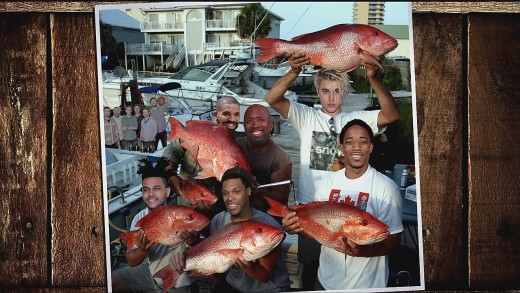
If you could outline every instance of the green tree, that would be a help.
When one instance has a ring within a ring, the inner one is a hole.
[[[238,31],[239,36],[243,39],[247,39],[251,38],[253,41],[258,38],[262,38],[266,37],[269,33],[271,29],[271,18],[267,10],[259,3],[252,3],[245,6],[241,9],[240,13],[237,17],[236,21],[235,26]]]
[[[109,52],[115,49],[114,47],[116,43],[115,39],[112,35],[112,29],[111,25],[107,24],[102,21],[100,21],[100,34],[101,54],[106,56],[108,51]]]
[[[102,68],[107,70],[114,69],[115,66],[122,65],[119,56],[124,56],[125,51],[123,43],[117,43],[116,39],[112,36],[112,26],[101,21],[100,22],[100,35],[101,55],[108,56],[107,63],[103,64]]]
[[[399,90],[402,88],[402,78],[401,73],[398,67],[394,65],[387,65],[383,67],[383,83],[390,91]]]

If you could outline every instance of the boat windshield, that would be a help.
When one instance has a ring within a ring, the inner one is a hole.
[[[202,70],[202,68],[186,68],[168,77],[171,79],[183,80],[198,81],[206,81],[212,74],[213,73]]]

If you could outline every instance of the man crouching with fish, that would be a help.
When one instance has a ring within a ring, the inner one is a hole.
[[[192,244],[196,241],[195,237],[178,239],[178,234],[167,220],[172,219],[179,228],[178,232],[188,229],[200,230],[209,224],[209,220],[203,215],[183,206],[168,206],[167,202],[170,192],[166,179],[172,174],[164,171],[167,160],[160,158],[154,168],[151,162],[145,159],[141,160],[137,173],[142,175],[142,185],[143,201],[147,207],[136,215],[131,222],[130,231],[119,236],[127,241],[128,247],[126,258],[129,265],[112,273],[112,292],[163,292],[163,285],[160,279],[152,278],[153,274],[168,264],[170,254],[186,250],[186,244]],[[181,293],[190,293],[190,280],[187,275],[183,274],[168,292]],[[168,243],[175,247],[170,247],[158,243]]]
[[[399,188],[394,181],[369,165],[369,158],[373,148],[372,140],[373,136],[371,128],[363,120],[355,119],[346,124],[341,131],[339,148],[344,155],[345,168],[336,172],[331,172],[321,180],[316,192],[316,201],[333,201],[353,205],[367,212],[388,226],[389,236],[382,240],[378,238],[369,239],[370,231],[363,231],[363,227],[358,227],[357,234],[365,245],[357,245],[349,239],[345,239],[345,254],[325,245],[321,247],[317,277],[314,290],[329,290],[371,288],[382,288],[386,287],[389,275],[388,255],[398,247],[403,229],[402,220],[402,201]],[[300,221],[295,212],[290,212],[282,220],[283,228],[290,234],[298,233],[300,237],[308,237],[300,225]],[[356,229],[356,222],[346,224],[347,228]]]
[[[266,255],[254,261],[248,261],[236,260],[235,265],[228,269],[224,278],[214,288],[213,292],[285,292],[289,290],[290,286],[289,275],[281,254],[281,241],[277,246]],[[211,220],[210,231],[211,235],[217,234],[220,229],[228,224],[233,223],[244,222],[250,220],[266,224],[281,230],[280,224],[269,215],[251,207],[249,201],[252,192],[251,187],[252,181],[250,176],[244,169],[238,168],[233,168],[226,171],[222,178],[222,192],[226,210],[219,213]],[[186,267],[186,252],[181,252],[172,255],[170,262],[171,266],[178,272],[183,272]],[[223,253],[219,259],[222,263],[223,269],[226,269],[225,264],[226,252],[221,252]],[[220,249],[226,250],[226,243],[222,243]]]

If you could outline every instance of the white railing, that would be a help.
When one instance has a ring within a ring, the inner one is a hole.
[[[161,54],[159,53],[166,54],[177,54],[179,50],[179,45],[175,45],[159,43],[148,44],[144,43],[134,43],[126,45],[126,54]]]
[[[250,41],[231,41],[233,42],[219,43],[205,43],[205,48],[206,50],[225,49],[237,49],[248,48],[252,45]]]
[[[147,22],[141,22],[140,25],[141,31],[162,30],[181,30],[185,27],[183,22],[159,21],[149,21]]]
[[[206,20],[206,29],[210,29],[208,30],[215,29],[227,29],[236,30],[235,25],[235,21],[233,20]]]

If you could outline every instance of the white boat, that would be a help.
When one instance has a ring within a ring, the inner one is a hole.
[[[241,115],[247,106],[260,103],[269,109],[273,115],[277,113],[263,100],[268,91],[253,82],[253,74],[256,63],[249,61],[225,60],[213,60],[200,65],[188,67],[168,77],[158,77],[138,78],[137,83],[144,100],[145,105],[149,104],[149,99],[158,95],[164,95],[174,98],[176,102],[171,108],[179,108],[179,105],[191,112],[197,112],[201,113],[212,109],[218,99],[223,96],[233,96],[242,106]],[[121,83],[130,83],[131,77],[107,77],[103,82],[103,95],[106,105],[112,108],[121,104]],[[296,100],[297,96],[293,91],[287,91],[285,95],[289,100]]]
[[[287,73],[291,68],[290,64],[287,60],[277,65],[273,68],[267,66],[270,66],[266,64],[263,65],[257,64],[254,69],[255,80],[253,81],[258,85],[259,85],[265,89],[270,89],[278,79]],[[316,73],[319,69],[312,65],[304,65],[299,75],[293,82],[291,85],[292,88],[307,88],[310,90],[314,82],[314,77]]]

